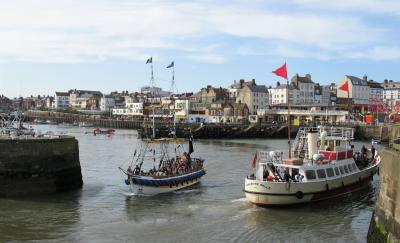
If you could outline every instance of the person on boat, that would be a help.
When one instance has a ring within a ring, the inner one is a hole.
[[[134,171],[133,171],[135,175],[139,175],[140,173],[140,169],[139,165],[136,165]]]
[[[269,171],[266,169],[264,169],[263,177],[265,181],[267,179],[269,175]]]
[[[371,150],[372,158],[370,159],[374,159],[375,158],[375,154],[376,150],[372,144],[371,146]]]
[[[367,149],[364,144],[361,149],[361,154],[362,152],[363,157],[365,157],[367,153]]]
[[[288,169],[286,169],[284,173],[284,180],[287,182],[289,182],[291,178],[290,174],[289,173]]]

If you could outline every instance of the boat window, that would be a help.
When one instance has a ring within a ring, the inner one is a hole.
[[[319,180],[320,179],[326,178],[326,174],[324,169],[318,169],[317,172]]]
[[[341,166],[339,167],[341,174],[344,174],[344,171],[343,166]]]
[[[352,172],[352,168],[350,164],[348,165],[347,166],[350,172]]]
[[[340,174],[338,167],[333,168],[335,169],[335,172],[336,176],[339,176]]]
[[[349,173],[348,169],[346,165],[343,166],[346,174]]]
[[[309,180],[316,179],[316,175],[314,170],[306,170],[305,175],[306,173],[306,178]]]
[[[328,177],[333,177],[334,175],[334,173],[333,168],[327,168],[326,170]]]
[[[358,170],[356,168],[356,164],[353,163],[352,165],[353,171],[354,171]]]

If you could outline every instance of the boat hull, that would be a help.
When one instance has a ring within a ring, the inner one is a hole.
[[[193,186],[199,183],[202,176],[206,173],[204,169],[200,171],[194,172],[189,174],[178,177],[156,180],[152,179],[148,180],[144,179],[131,178],[128,187],[128,195],[154,195],[171,192],[179,190]]]
[[[370,181],[377,170],[378,166],[373,166],[360,172],[359,172],[328,180],[302,183],[303,182],[273,182],[254,180],[246,178],[245,183],[245,194],[248,202],[261,206],[280,206],[305,203],[324,200],[336,197],[359,190],[370,184]]]

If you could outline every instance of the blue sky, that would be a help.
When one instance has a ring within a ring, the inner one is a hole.
[[[168,90],[170,86],[171,70],[165,68],[171,61],[175,61],[175,75],[178,91],[194,91],[209,84],[215,86],[227,86],[235,80],[255,78],[259,84],[274,85],[279,78],[273,76],[271,71],[287,61],[289,75],[310,73],[315,81],[325,84],[338,81],[345,74],[360,76],[367,74],[370,79],[381,81],[386,78],[399,81],[400,47],[399,40],[400,0],[347,0],[327,1],[312,0],[262,1],[257,0],[237,1],[155,1],[109,0],[16,0],[12,1],[0,0],[0,93],[12,97],[20,95],[54,94],[54,91],[65,91],[73,88],[98,90],[105,92],[126,90],[134,91],[149,83],[150,66],[144,63],[148,57],[153,56],[156,85]]]

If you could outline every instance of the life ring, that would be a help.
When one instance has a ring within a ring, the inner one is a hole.
[[[302,199],[304,195],[305,194],[301,191],[297,191],[296,193],[296,197],[299,199]]]

